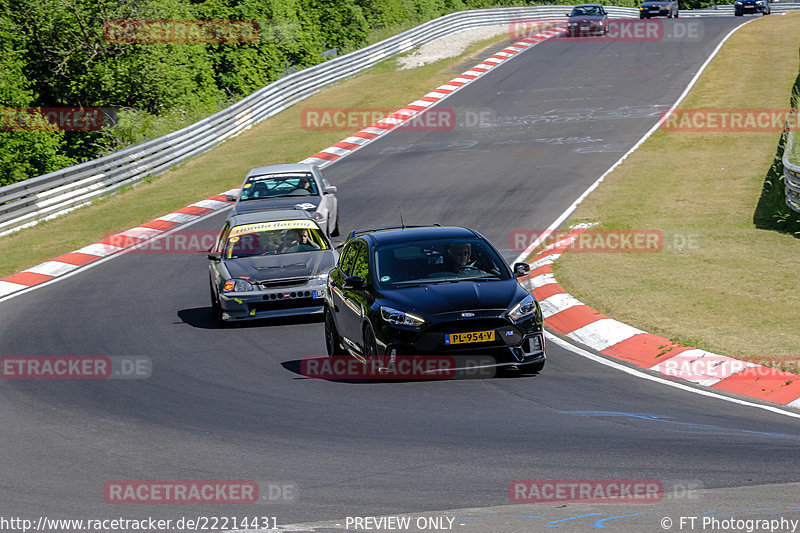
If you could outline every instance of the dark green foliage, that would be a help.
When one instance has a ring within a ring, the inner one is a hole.
[[[789,233],[800,239],[800,213],[795,212],[786,205],[784,167],[782,159],[790,131],[784,131],[779,141],[773,162],[765,177],[763,188],[754,215],[753,219],[755,227]],[[790,108],[796,110],[800,104],[800,74],[798,74],[793,87],[790,102]]]
[[[177,130],[227,106],[284,75],[289,70],[324,62],[322,52],[336,47],[340,53],[352,51],[378,38],[454,11],[508,5],[533,5],[535,0],[221,0],[0,0],[0,108],[53,107],[103,107],[120,109],[112,122],[99,131],[0,131],[0,185],[38,175]],[[241,43],[120,43],[107,40],[103,28],[107,21],[133,19],[233,20],[254,21],[259,25],[259,39]],[[606,1],[618,5],[637,5],[635,0]]]

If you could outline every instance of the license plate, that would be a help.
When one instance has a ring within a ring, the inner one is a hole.
[[[459,333],[447,334],[445,336],[445,344],[449,345],[456,344],[488,342],[495,340],[495,330],[490,330],[488,331],[483,331]]]

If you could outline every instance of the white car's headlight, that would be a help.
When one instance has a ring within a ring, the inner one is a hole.
[[[532,295],[528,295],[521,301],[511,308],[512,309],[508,312],[508,316],[514,323],[535,314],[537,309],[537,305],[535,300]]]
[[[380,307],[381,317],[388,323],[396,325],[402,325],[414,327],[419,327],[426,323],[424,319],[415,315],[401,311],[388,307],[384,307]]]
[[[254,287],[249,281],[242,279],[235,278],[230,280],[226,281],[222,291],[229,292],[238,292],[253,291]]]
[[[314,217],[315,221],[319,221],[317,222],[324,220],[324,218],[323,214],[318,211],[316,213],[315,211]]]

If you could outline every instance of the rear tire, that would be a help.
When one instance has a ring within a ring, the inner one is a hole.
[[[336,328],[331,311],[326,306],[324,317],[325,315],[325,331],[326,349],[329,356],[334,356],[345,355],[345,350],[342,348],[341,339]]]

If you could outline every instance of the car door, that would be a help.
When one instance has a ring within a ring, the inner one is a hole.
[[[330,290],[329,295],[331,303],[330,309],[340,337],[351,347],[356,347],[360,333],[354,335],[350,328],[356,322],[352,316],[354,312],[350,307],[345,299],[343,284],[345,279],[351,275],[357,247],[356,241],[352,241],[343,248],[337,265],[329,274],[329,282]]]
[[[369,263],[368,247],[365,242],[356,242],[351,276],[360,278],[364,283],[362,288],[354,288],[344,290],[345,303],[352,312],[349,316],[351,316],[353,320],[352,324],[348,324],[357,340],[360,352],[364,354],[363,339],[363,334],[364,320],[367,315],[373,300],[370,264]]]

